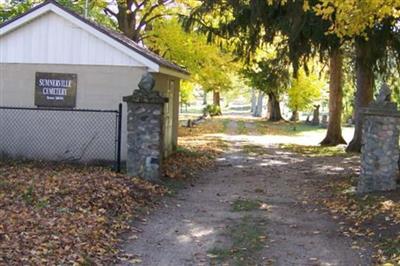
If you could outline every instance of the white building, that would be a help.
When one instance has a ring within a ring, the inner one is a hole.
[[[0,25],[0,106],[38,108],[42,104],[46,107],[48,103],[39,102],[37,94],[38,77],[49,76],[59,78],[65,76],[72,77],[76,91],[69,100],[69,104],[63,105],[63,98],[66,90],[53,90],[49,92],[60,94],[58,105],[53,107],[63,107],[77,109],[97,109],[116,110],[123,97],[132,94],[144,72],[151,72],[156,80],[156,89],[169,99],[165,112],[165,139],[166,155],[172,152],[177,143],[177,136],[180,80],[188,77],[188,72],[176,65],[143,48],[120,33],[105,28],[84,18],[53,1],[48,1],[33,8],[24,14]],[[39,140],[35,141],[37,137],[44,137],[32,132],[38,132],[35,128],[27,128],[16,132],[8,125],[13,118],[17,124],[19,119],[0,112],[0,134],[3,134],[3,144],[0,139],[0,152],[16,156],[36,156],[34,146]],[[68,140],[64,144],[61,140],[51,145],[59,145],[62,149],[57,151],[57,155],[49,150],[48,157],[53,158],[62,158],[63,149],[80,149],[94,136],[85,136],[74,141]],[[126,105],[123,109],[122,136],[122,158],[126,158]],[[24,125],[29,127],[51,127],[51,121],[42,121]],[[67,119],[68,114],[63,114],[53,119]],[[52,137],[50,133],[48,137],[50,142]],[[70,84],[71,80],[63,84]],[[29,145],[29,152],[25,147]]]

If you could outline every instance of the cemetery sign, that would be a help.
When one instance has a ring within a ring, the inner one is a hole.
[[[71,108],[75,107],[76,103],[77,83],[77,74],[59,73],[48,73],[36,72],[35,87],[35,105],[41,107],[50,107]]]

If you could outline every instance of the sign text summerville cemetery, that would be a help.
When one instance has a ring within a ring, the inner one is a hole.
[[[77,81],[77,74],[59,73],[48,73],[36,72],[35,87],[35,105],[41,107],[51,107],[70,108],[75,107],[76,103]]]

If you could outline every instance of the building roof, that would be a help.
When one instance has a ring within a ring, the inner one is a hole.
[[[1,24],[0,25],[0,37],[15,28],[21,27],[24,24],[42,15],[39,11],[49,6],[56,7],[48,9],[62,16],[64,14],[57,12],[58,9],[75,18],[82,23],[87,25],[124,46],[130,50],[144,57],[159,66],[158,72],[163,73],[167,73],[172,75],[176,74],[182,78],[186,78],[189,76],[189,72],[182,67],[175,64],[167,60],[145,48],[141,46],[121,33],[103,26],[99,24],[87,19],[65,7],[53,0],[49,0],[34,7],[22,14]]]

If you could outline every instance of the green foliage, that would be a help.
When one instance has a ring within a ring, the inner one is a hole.
[[[247,81],[249,86],[265,93],[266,94],[273,94],[279,100],[280,96],[285,92],[286,92],[288,87],[289,87],[291,75],[290,70],[290,63],[287,58],[283,57],[278,58],[276,53],[276,49],[272,46],[268,46],[265,51],[258,50],[256,57],[252,61],[242,72]]]
[[[222,114],[221,107],[217,105],[208,105],[204,108],[203,112],[204,114],[208,114],[212,117],[214,116],[218,116]]]
[[[314,73],[310,73],[308,75],[301,69],[298,74],[297,78],[293,79],[291,86],[288,91],[289,100],[288,103],[289,108],[294,111],[309,111],[313,109],[314,104],[320,100],[321,96],[321,90],[325,85],[323,81]]]
[[[194,95],[193,94],[194,88],[194,84],[190,82],[186,81],[182,81],[181,83],[180,92],[180,102],[184,104],[188,104],[195,99]]]
[[[38,2],[34,1],[30,1],[32,0],[24,1],[12,0],[9,2],[4,3],[0,2],[0,23],[2,23],[16,16],[20,15],[28,10],[36,3]]]
[[[276,58],[287,58],[291,65],[295,73],[303,65],[306,70],[309,59],[318,54],[322,55],[331,49],[340,46],[340,40],[334,35],[326,35],[333,23],[318,16],[312,9],[304,9],[304,1],[284,1],[284,5],[280,1],[210,0],[204,0],[199,7],[195,8],[190,17],[185,20],[186,27],[197,27],[209,33],[212,37],[216,35],[222,36],[228,39],[235,45],[237,53],[250,59],[256,52],[266,44],[273,44],[276,48]],[[318,3],[317,0],[309,1],[311,5]],[[209,17],[214,15],[220,19],[210,19]]]
[[[42,2],[37,0],[20,1],[16,0],[13,0],[8,3],[0,3],[0,23],[10,19],[23,13],[27,11],[34,6]],[[95,0],[89,1],[88,10],[88,14],[89,18],[104,26],[111,28],[116,29],[117,25],[115,21],[105,14],[104,10],[107,6],[108,2],[101,0]],[[84,14],[85,0],[71,1],[73,0],[58,0],[57,2],[62,5],[83,16]]]

